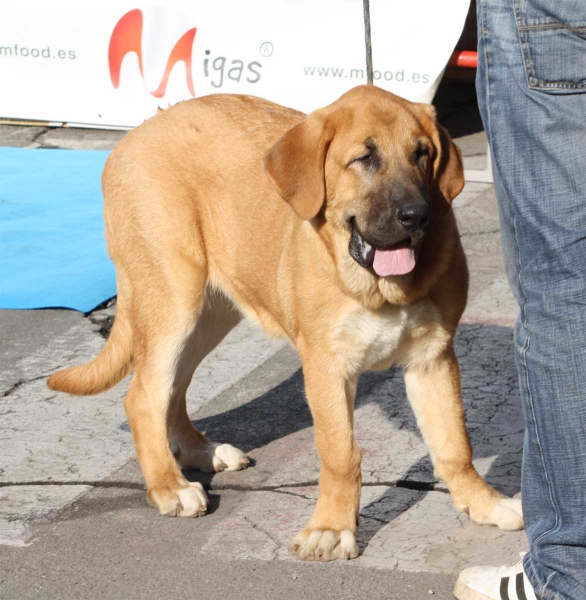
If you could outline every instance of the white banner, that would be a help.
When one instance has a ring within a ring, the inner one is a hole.
[[[362,0],[217,0],[167,1],[164,5],[128,0],[91,2],[90,1],[3,2],[0,6],[0,117],[96,125],[103,127],[133,127],[154,114],[158,106],[165,107],[183,99],[215,93],[237,93],[261,96],[306,112],[332,102],[345,91],[366,81]],[[370,0],[375,84],[411,100],[423,99],[440,75],[462,31],[470,0]]]

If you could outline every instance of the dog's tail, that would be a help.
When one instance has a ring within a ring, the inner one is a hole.
[[[123,306],[120,302],[117,306],[117,312],[112,330],[106,344],[99,354],[91,361],[82,365],[65,369],[54,374],[48,379],[47,384],[51,389],[65,392],[75,395],[93,395],[111,388],[128,374],[132,367],[132,353],[131,328]]]

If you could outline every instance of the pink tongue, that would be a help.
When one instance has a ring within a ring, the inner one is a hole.
[[[415,255],[413,250],[409,248],[396,248],[398,249],[382,250],[377,249],[375,252],[373,267],[376,274],[382,277],[393,275],[401,275],[411,272],[415,266]]]

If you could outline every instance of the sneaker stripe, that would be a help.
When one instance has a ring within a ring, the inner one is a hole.
[[[525,593],[524,586],[524,574],[521,572],[516,575],[516,592],[519,599],[520,600],[527,600],[527,597]]]
[[[509,581],[510,577],[505,577],[501,579],[500,588],[500,594],[501,600],[510,600],[509,594],[508,591]]]

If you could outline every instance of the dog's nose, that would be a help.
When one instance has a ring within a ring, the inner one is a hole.
[[[424,229],[428,226],[431,219],[431,210],[427,205],[418,203],[419,204],[403,205],[397,209],[397,219],[404,228],[409,231],[419,229]]]

